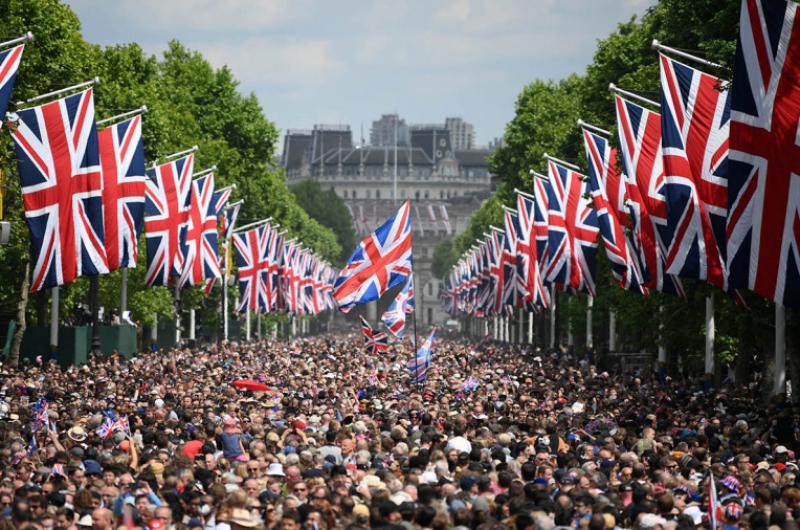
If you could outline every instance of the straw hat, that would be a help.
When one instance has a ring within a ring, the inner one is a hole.
[[[86,440],[87,434],[84,428],[80,425],[74,425],[69,429],[67,434],[70,439],[76,442],[82,442]]]

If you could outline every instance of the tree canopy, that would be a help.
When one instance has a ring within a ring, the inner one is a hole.
[[[26,45],[12,99],[16,101],[99,76],[102,82],[96,87],[95,103],[97,119],[108,117],[146,104],[149,110],[143,119],[143,138],[146,160],[152,161],[159,157],[197,145],[196,171],[217,164],[216,186],[236,184],[233,199],[245,198],[239,223],[256,220],[271,216],[294,237],[326,259],[335,259],[342,254],[335,233],[309,216],[287,188],[282,170],[273,164],[279,130],[264,114],[261,104],[254,95],[241,93],[238,82],[227,67],[215,68],[198,52],[190,50],[177,41],[171,41],[161,57],[146,54],[137,43],[103,47],[86,42],[80,32],[80,21],[68,6],[57,0],[3,0],[0,4],[4,17],[4,35],[13,35],[33,31],[36,40]],[[0,312],[12,316],[20,296],[20,274],[29,252],[28,230],[23,215],[16,162],[10,135],[5,130],[0,137],[0,168],[4,177],[4,218],[12,223],[12,239],[9,245],[0,247],[0,275],[13,280],[0,284]],[[172,293],[165,288],[145,289],[142,283],[145,254],[143,244],[139,263],[129,276],[129,305],[135,319],[146,323],[152,321],[156,313],[169,318],[173,313]],[[101,303],[109,309],[119,304],[119,271],[101,277]],[[87,280],[80,279],[62,289],[62,314],[67,314],[77,301],[86,302]],[[186,291],[184,307],[199,307],[204,303],[198,289]],[[209,304],[208,312],[213,315],[217,311]]]

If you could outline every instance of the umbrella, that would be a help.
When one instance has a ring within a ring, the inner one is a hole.
[[[264,392],[268,391],[268,387],[263,383],[254,380],[241,379],[233,381],[233,386],[239,389],[254,391],[260,391]]]

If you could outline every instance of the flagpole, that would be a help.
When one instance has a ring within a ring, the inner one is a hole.
[[[120,322],[122,322],[123,315],[126,310],[127,312],[128,278],[128,271],[127,267],[123,267],[120,271],[121,286],[120,289],[120,308],[119,306],[120,314]]]
[[[163,157],[164,161],[171,160],[186,155],[196,152],[199,148],[196,144],[190,148],[185,150],[170,154]],[[149,165],[148,169],[155,169],[158,165],[158,157]]]
[[[50,325],[50,340],[51,358],[57,359],[58,343],[59,313],[59,287],[57,286],[51,288],[51,302]]]
[[[721,65],[674,48],[663,45],[657,39],[653,39],[651,46],[654,49],[660,52],[667,52],[676,56],[696,62],[700,64],[714,68],[725,68]]]
[[[783,395],[786,391],[786,328],[785,307],[779,303],[775,303],[775,340],[774,363],[775,361],[773,395]]]
[[[175,311],[176,312],[175,319],[175,347],[180,349],[181,335],[181,306],[180,287],[180,283],[179,278],[175,277],[174,293]]]
[[[32,42],[34,40],[34,36],[32,32],[28,31],[23,35],[19,37],[0,43],[0,50],[20,43]]]
[[[142,105],[142,106],[136,109],[113,116],[100,120],[96,121],[96,125],[98,126],[118,120],[146,113],[148,109],[146,105]]]
[[[421,387],[421,382],[419,381],[418,366],[417,343],[418,345],[417,326],[417,303],[416,299],[414,304],[413,319],[413,328],[414,338],[413,349],[415,373],[415,377],[417,381],[417,385]],[[415,275],[412,268],[412,280],[415,286],[417,285]],[[416,297],[416,291],[415,294]]]
[[[99,324],[99,276],[97,274],[89,278],[90,285],[89,300],[91,315],[91,351],[93,355],[97,357],[101,354],[100,347]]]
[[[241,232],[242,231],[262,225],[268,223],[272,220],[272,217],[268,217],[268,218],[253,222],[242,226],[234,230],[233,229],[233,233]],[[278,225],[274,225],[277,227]]]
[[[225,265],[223,279],[222,306],[223,316],[223,339],[227,342],[229,338],[229,325],[228,290],[229,268],[230,251],[231,241],[229,237],[226,241],[225,252]]]
[[[17,107],[51,97],[56,96],[75,90],[95,85],[100,83],[100,77],[94,77],[93,79],[67,87],[29,98],[23,101],[19,101],[16,103]]]
[[[648,104],[658,108],[660,108],[660,104],[657,102],[623,89],[617,87],[614,83],[609,83],[609,91],[624,96],[634,99],[640,102]]]
[[[208,168],[198,172],[192,174],[192,178],[198,178],[206,175],[213,172],[217,171],[217,165],[213,165]],[[215,190],[217,192],[223,191],[232,187],[235,187],[235,185],[231,185]]]

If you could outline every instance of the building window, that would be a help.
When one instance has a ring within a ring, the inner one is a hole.
[[[433,309],[431,308],[427,308],[428,325],[433,323]]]
[[[346,198],[347,198],[347,190],[343,190],[343,197]]]
[[[429,296],[433,296],[433,284],[432,282],[428,284],[428,294]]]
[[[415,199],[419,200],[420,198],[420,193],[419,191],[415,191]]]
[[[442,199],[444,198],[444,191],[442,190],[440,190],[439,194],[439,198]]]
[[[366,190],[366,198],[369,199],[371,198],[371,190],[367,189],[369,190]]]
[[[375,191],[375,197],[376,199],[380,199],[381,197],[381,193],[379,189]]]
[[[429,198],[429,192],[426,190],[424,193],[424,198],[427,199]]]
[[[351,195],[353,199],[356,199],[357,197],[357,190],[353,190]]]

